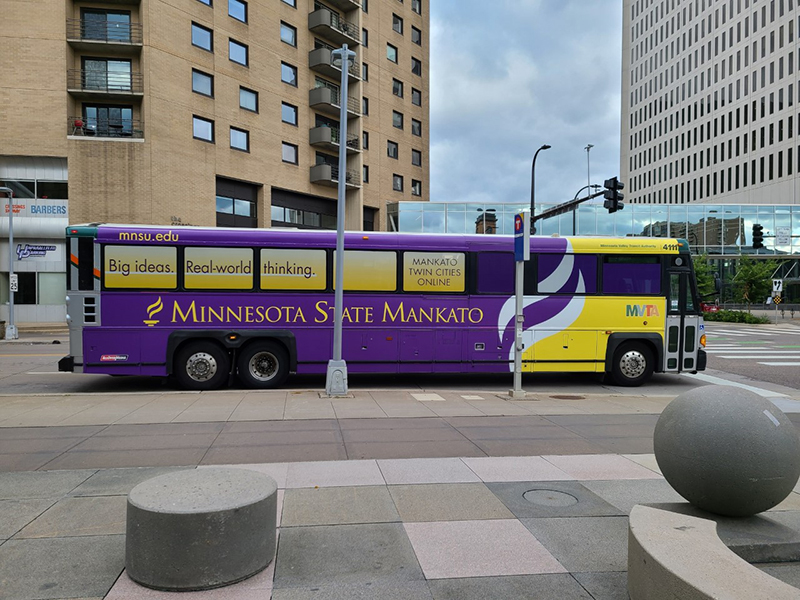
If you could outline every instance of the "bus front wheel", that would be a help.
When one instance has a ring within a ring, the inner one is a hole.
[[[248,387],[252,388],[267,389],[279,387],[287,378],[289,370],[289,360],[287,352],[282,345],[271,341],[260,341],[252,343],[245,347],[238,357],[237,368],[240,380]]]
[[[182,347],[176,355],[175,374],[181,386],[187,389],[198,390],[211,390],[220,388],[227,379],[230,371],[230,360],[227,353],[217,344],[210,342],[195,342]]]
[[[615,352],[613,361],[611,374],[615,383],[622,386],[631,387],[639,386],[652,375],[654,368],[654,362],[653,355],[649,348],[641,343],[630,342],[620,346]]]

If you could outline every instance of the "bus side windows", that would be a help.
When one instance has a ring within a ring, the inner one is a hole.
[[[375,251],[345,250],[344,291],[397,292],[397,253],[393,251]],[[331,254],[333,262],[333,274],[335,282],[335,251]]]
[[[538,259],[538,292],[548,294],[595,294],[597,290],[597,254],[539,254]]]
[[[222,290],[250,290],[253,286],[253,252],[251,248],[191,247],[187,247],[184,252],[184,288],[189,289]]]
[[[144,246],[106,245],[104,251],[104,284],[106,288],[121,289],[175,289],[177,285],[177,248],[173,246]]]
[[[260,289],[265,290],[310,290],[321,291],[327,289],[327,254],[325,250],[319,249],[287,249],[265,248],[260,250]]]
[[[403,256],[403,291],[407,292],[452,293],[463,293],[465,289],[466,275],[465,271],[466,263],[464,253],[450,252],[416,252],[406,251]]]
[[[483,294],[513,295],[515,284],[515,262],[513,253],[503,252],[481,252],[476,254],[477,262],[476,293]]]
[[[607,295],[657,295],[661,293],[661,263],[658,256],[628,255],[608,255],[603,257],[603,293]]]

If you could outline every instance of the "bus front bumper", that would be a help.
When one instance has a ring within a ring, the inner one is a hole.
[[[703,371],[706,369],[707,361],[707,355],[705,350],[699,348],[698,352],[697,363],[697,371]]]

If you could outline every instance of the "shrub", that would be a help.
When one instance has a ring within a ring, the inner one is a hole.
[[[765,324],[770,323],[769,318],[756,316],[748,312],[732,310],[720,310],[719,312],[713,313],[703,313],[703,317],[705,321],[716,321],[740,323],[755,324]]]

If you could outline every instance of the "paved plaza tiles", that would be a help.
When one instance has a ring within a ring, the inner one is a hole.
[[[439,600],[504,599],[613,600],[626,598],[627,518],[633,505],[644,502],[675,502],[681,500],[660,475],[652,454],[607,454],[487,457],[387,459],[240,464],[231,466],[270,474],[278,482],[279,535],[277,557],[266,570],[236,585],[211,591],[176,594],[150,590],[133,583],[124,572],[125,495],[138,482],[176,468],[163,467],[0,472],[0,598],[14,600],[83,598],[117,600],[173,599],[286,600],[312,599]],[[800,523],[800,494],[795,493],[768,515],[783,522]]]

